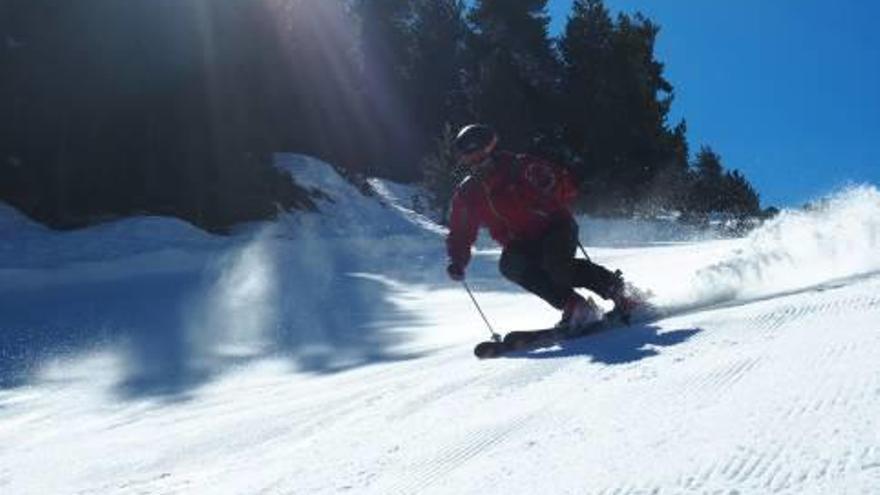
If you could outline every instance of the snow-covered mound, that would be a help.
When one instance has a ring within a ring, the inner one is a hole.
[[[172,249],[195,249],[212,244],[214,240],[212,236],[181,220],[164,217],[136,217],[102,224],[74,231],[52,231],[28,219],[11,207],[0,204],[0,269],[57,268],[80,262],[91,263],[129,257],[150,252],[166,251]]]
[[[0,203],[0,239],[7,241],[12,239],[25,237],[39,233],[45,233],[46,228],[29,219],[14,208],[4,203]]]
[[[287,217],[295,236],[300,232],[313,237],[343,236],[348,237],[362,236],[374,238],[388,236],[422,234],[424,229],[433,230],[436,226],[419,215],[405,207],[394,194],[394,186],[375,178],[367,182],[374,195],[367,195],[350,182],[339,175],[331,165],[311,157],[293,154],[279,154],[276,158],[276,166],[287,171],[304,187],[317,191],[320,214],[304,214],[299,211]]]

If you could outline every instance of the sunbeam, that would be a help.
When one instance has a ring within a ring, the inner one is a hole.
[[[328,129],[356,129],[363,134],[364,144],[375,153],[382,154],[390,140],[400,143],[408,140],[409,116],[398,100],[399,91],[390,86],[383,63],[367,66],[364,61],[364,47],[361,41],[361,26],[347,2],[302,0],[270,0],[265,4],[274,25],[280,45],[289,51],[289,60],[300,60],[298,65],[291,64],[281,69],[290,71],[294,79],[302,83],[299,96],[310,110],[308,114],[313,117],[305,123],[315,137],[323,141],[323,147],[343,147],[347,144],[330,141]],[[335,149],[334,153],[352,153],[360,147],[349,141],[350,150]],[[321,70],[301,71],[303,66]],[[364,157],[351,156],[356,162]],[[359,139],[354,132],[350,139]],[[295,119],[302,116],[290,116]]]

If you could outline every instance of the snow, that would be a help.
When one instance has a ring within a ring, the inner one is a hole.
[[[229,237],[212,237],[179,220],[137,217],[70,233],[50,232],[4,206],[0,208],[0,488],[3,494],[66,493],[457,493],[876,493],[880,484],[880,258],[880,192],[867,185],[838,192],[808,211],[789,211],[742,239],[713,239],[653,224],[581,219],[582,237],[593,259],[621,269],[639,286],[651,290],[666,317],[540,351],[491,361],[474,360],[471,347],[489,334],[462,287],[445,279],[442,229],[408,207],[415,190],[378,180],[368,181],[374,195],[362,196],[327,165],[306,157],[281,155],[278,162],[302,183],[326,194],[316,212],[287,214],[275,221],[244,226]],[[558,316],[552,308],[501,279],[496,267],[499,251],[484,239],[467,274],[470,286],[496,329],[544,327]]]

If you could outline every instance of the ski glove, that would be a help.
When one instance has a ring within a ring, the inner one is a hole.
[[[447,273],[450,278],[455,281],[463,281],[465,277],[465,273],[463,267],[455,263],[450,263],[447,267]]]

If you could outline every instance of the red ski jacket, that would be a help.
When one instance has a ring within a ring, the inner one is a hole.
[[[471,248],[475,241],[480,227],[487,227],[492,238],[504,247],[513,241],[538,239],[554,223],[572,218],[571,207],[577,195],[577,189],[573,178],[567,170],[549,162],[524,154],[517,155],[507,152],[498,152],[493,155],[494,166],[484,177],[468,176],[458,187],[452,199],[449,223],[449,232],[446,242],[450,262],[464,268],[471,259]]]

